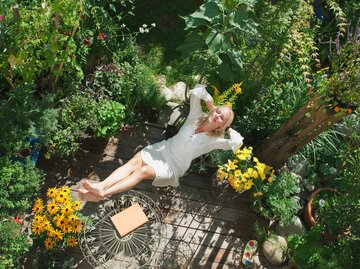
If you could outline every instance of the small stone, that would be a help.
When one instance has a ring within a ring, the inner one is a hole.
[[[285,238],[281,236],[275,235],[274,235],[270,237],[265,241],[264,242],[262,246],[262,251],[266,259],[271,263],[275,265],[278,265],[286,261],[287,255],[287,243]]]
[[[290,235],[293,234],[300,234],[306,231],[305,227],[303,223],[299,217],[295,216],[289,225],[283,226],[278,223],[275,228],[275,230],[277,234],[286,238]]]
[[[185,101],[186,84],[185,83],[180,81],[181,82],[178,82],[171,87],[172,91],[172,99],[175,100]]]
[[[171,100],[173,98],[173,94],[172,90],[163,85],[160,87],[160,91],[165,98],[167,102],[168,101]]]
[[[310,192],[313,192],[315,190],[315,186],[313,184],[309,184],[305,186],[305,189]]]

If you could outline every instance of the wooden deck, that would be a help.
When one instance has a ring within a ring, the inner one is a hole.
[[[191,262],[188,267],[182,267],[171,265],[160,265],[152,263],[148,268],[245,268],[241,263],[244,244],[255,236],[253,224],[257,221],[260,225],[268,226],[268,221],[261,218],[250,209],[250,201],[247,193],[243,193],[235,199],[219,199],[218,194],[212,189],[211,178],[213,171],[209,171],[209,174],[202,175],[190,172],[180,180],[181,187],[175,188],[155,188],[149,181],[139,184],[135,189],[150,197],[157,203],[163,214],[166,227],[164,237],[167,241],[167,248],[172,247],[179,253],[179,259],[183,260],[185,255]],[[47,172],[46,187],[60,186],[66,184],[74,189],[79,180],[86,177],[95,180],[103,180],[115,169],[126,161],[142,148],[147,145],[164,139],[164,129],[161,125],[147,124],[140,130],[132,130],[123,131],[109,140],[101,139],[85,141],[82,145],[81,151],[72,158],[49,160],[41,158],[39,162],[39,167]],[[77,265],[77,269],[92,268],[83,257],[79,248],[71,249],[71,256],[75,258]],[[247,268],[275,268],[264,259],[259,251],[255,264]],[[83,214],[89,214],[98,204],[88,202],[83,209]]]

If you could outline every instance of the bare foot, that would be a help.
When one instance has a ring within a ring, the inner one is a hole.
[[[83,185],[84,189],[88,191],[97,196],[101,196],[102,198],[103,194],[103,190],[99,187],[100,183],[89,183],[88,181],[84,181],[82,185]]]
[[[81,189],[80,188],[78,193],[81,201],[90,202],[98,202],[102,200],[103,199],[99,196],[93,194],[88,191]]]

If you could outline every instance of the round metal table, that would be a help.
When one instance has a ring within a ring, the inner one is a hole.
[[[84,256],[91,266],[103,268],[146,268],[160,243],[161,237],[161,230],[163,222],[163,217],[160,210],[154,201],[147,196],[137,191],[129,191],[111,199],[98,206],[96,212],[90,215],[84,227],[83,231],[79,235],[79,246]],[[123,237],[119,235],[110,218],[120,212],[136,203],[139,204],[150,221]]]

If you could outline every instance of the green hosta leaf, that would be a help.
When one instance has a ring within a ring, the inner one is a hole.
[[[201,49],[202,45],[202,41],[200,36],[199,35],[195,33],[192,33],[186,37],[183,44],[176,49],[181,51],[186,55],[191,53],[197,50]]]
[[[210,51],[213,52],[223,52],[225,48],[224,45],[225,45],[224,40],[225,37],[222,34],[215,30],[212,30],[208,35],[205,41],[208,46]]]

